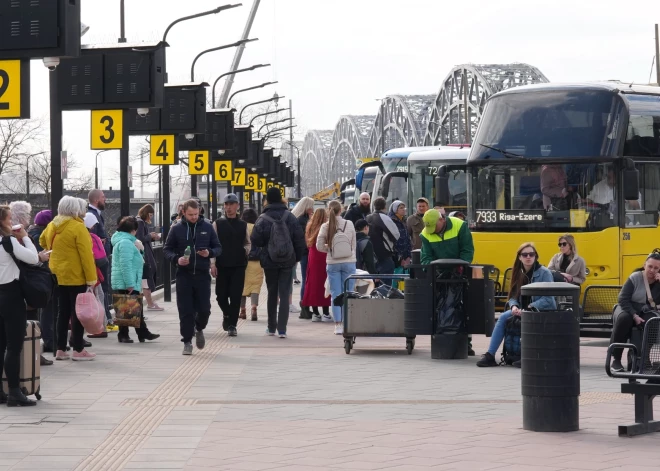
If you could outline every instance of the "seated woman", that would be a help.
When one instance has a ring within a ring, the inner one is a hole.
[[[578,256],[574,237],[569,234],[565,234],[559,237],[558,245],[561,252],[554,255],[548,265],[548,269],[552,272],[554,281],[557,282],[568,282],[579,286],[584,282],[586,275],[586,264],[583,258]]]
[[[556,309],[556,303],[553,296],[532,296],[531,298],[521,295],[522,286],[533,283],[553,281],[552,273],[538,262],[538,253],[533,243],[528,242],[521,245],[517,250],[516,257],[512,270],[509,298],[506,305],[510,309],[501,314],[493,330],[488,350],[476,364],[480,367],[498,366],[495,355],[504,338],[506,321],[512,316],[520,316],[523,309],[529,309],[534,308],[540,311]],[[513,364],[519,368],[519,361]]]
[[[630,336],[633,326],[639,326],[649,319],[658,315],[656,305],[660,303],[660,253],[654,252],[647,257],[643,268],[633,272],[623,286],[618,297],[618,303],[615,307],[613,315],[613,328],[610,343],[625,343]],[[615,349],[612,354],[613,358],[611,366],[611,371],[624,371],[621,361],[623,349]],[[648,298],[652,298],[652,303]]]

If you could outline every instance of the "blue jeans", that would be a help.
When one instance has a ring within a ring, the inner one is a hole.
[[[300,298],[301,302],[304,297],[305,283],[306,277],[306,273],[308,261],[308,256],[306,253],[301,259],[300,263],[301,271],[301,281]]]
[[[344,282],[349,276],[355,274],[356,269],[355,262],[345,262],[347,263],[331,264],[327,264],[327,273],[329,280],[331,296],[332,302],[338,296],[344,292]],[[332,311],[335,322],[342,322],[342,306],[334,306],[334,302],[332,306]],[[348,291],[354,291],[355,280],[350,280],[348,284]]]
[[[494,357],[505,336],[505,324],[508,319],[512,316],[512,311],[508,310],[500,315],[493,330],[488,351]]]

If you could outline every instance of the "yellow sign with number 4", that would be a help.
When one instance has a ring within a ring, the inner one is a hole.
[[[150,138],[150,165],[176,165],[176,153],[177,155],[175,136],[173,135],[152,135]]]
[[[123,138],[123,110],[91,110],[91,150],[116,149],[121,149]]]

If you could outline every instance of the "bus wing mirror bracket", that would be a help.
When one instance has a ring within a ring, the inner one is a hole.
[[[626,159],[626,166],[623,172],[623,185],[624,199],[631,201],[637,201],[639,197],[639,171],[635,167],[634,162],[630,159]]]
[[[382,184],[381,195],[379,195],[383,197],[387,200],[389,193],[390,186],[392,178],[403,178],[407,180],[408,175],[407,172],[401,172],[397,171],[395,172],[390,172],[386,174],[383,178]]]
[[[434,200],[434,206],[446,206],[450,204],[449,177],[446,170],[446,166],[440,166],[438,170],[437,174],[434,180],[434,187],[435,191]]]

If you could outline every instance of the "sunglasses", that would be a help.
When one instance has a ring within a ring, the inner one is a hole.
[[[522,252],[521,251],[520,256],[526,258],[531,258],[536,256],[536,253],[534,252]]]
[[[559,245],[557,246],[562,247],[566,246],[569,244],[566,242],[561,242],[557,244]]]

